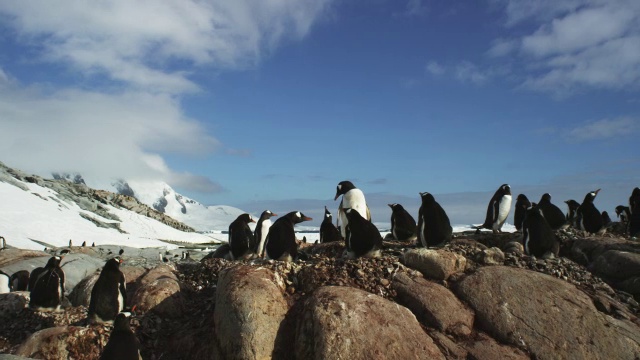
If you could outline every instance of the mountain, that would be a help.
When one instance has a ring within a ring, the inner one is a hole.
[[[71,239],[74,245],[80,245],[83,241],[87,243],[125,245],[136,247],[165,247],[174,242],[206,243],[226,241],[226,236],[219,234],[202,234],[195,232],[194,228],[158,211],[130,196],[104,190],[95,190],[85,185],[81,176],[59,174],[55,179],[46,179],[39,176],[26,174],[18,170],[12,169],[0,162],[0,236],[5,237],[9,246],[28,249],[41,249],[45,247],[66,247]],[[167,201],[166,210],[171,205]],[[192,204],[185,207],[188,211]]]

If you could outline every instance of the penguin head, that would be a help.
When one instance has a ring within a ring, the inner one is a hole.
[[[531,205],[531,203],[528,199],[524,194],[519,194],[517,198],[517,204],[518,204],[526,209],[527,207],[528,209]]]
[[[239,215],[237,219],[238,220],[242,221],[248,224],[248,223],[255,222],[255,221],[251,215],[247,213],[245,213],[240,215]]]
[[[132,312],[127,312],[123,311],[123,312],[118,313],[113,323],[114,331],[118,330],[121,331],[126,331],[130,332],[131,331],[130,326],[130,319],[134,316]]]
[[[511,189],[509,185],[507,184],[503,184],[499,189],[500,192],[504,195],[511,195]]]
[[[427,204],[435,202],[435,199],[431,193],[427,192],[423,192],[419,193],[421,197],[422,203],[426,203]]]
[[[300,223],[304,221],[309,221],[313,219],[311,218],[306,216],[302,213],[299,211],[295,211],[297,212],[293,212],[294,216],[294,222],[295,224]]]
[[[548,193],[544,193],[546,194],[543,194],[539,203],[547,203],[551,201],[551,195]]]
[[[324,210],[325,209],[324,217],[327,218],[331,219],[332,218],[332,214],[328,211],[327,207],[325,206]]]
[[[595,199],[597,195],[601,189],[597,189],[597,190],[589,192],[585,196],[583,203],[592,203]]]
[[[347,208],[345,209],[344,210],[345,214],[350,223],[351,222],[355,219],[361,218],[359,219],[364,219],[360,214],[359,212],[351,208]]]
[[[278,216],[277,214],[269,210],[265,210],[261,215],[261,219],[262,218],[266,220],[266,219],[270,219],[271,217]]]
[[[581,205],[578,202],[572,199],[566,201],[565,202],[568,206],[570,210],[574,210],[578,208]]]
[[[339,196],[344,194],[350,190],[357,188],[349,181],[342,181],[337,185],[336,194],[334,198],[334,201],[338,199]]]
[[[52,256],[48,261],[45,267],[48,268],[52,268],[59,267],[62,259],[64,258],[61,256]]]
[[[388,204],[388,206],[392,209],[392,213],[393,212],[403,209],[402,205],[396,203]]]
[[[618,205],[615,209],[616,214],[619,218],[620,217],[620,213],[621,215],[624,210],[625,206],[621,205]]]
[[[119,269],[120,266],[123,261],[119,256],[117,256],[113,258],[106,261],[104,268],[107,269]]]

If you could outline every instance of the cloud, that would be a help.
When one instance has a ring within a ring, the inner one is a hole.
[[[485,53],[490,57],[500,57],[505,56],[513,52],[518,46],[518,42],[513,40],[500,38],[494,40],[491,45],[490,49]]]
[[[244,0],[228,1],[224,0],[202,1],[193,0],[175,1],[146,1],[110,0],[97,3],[86,3],[68,0],[54,3],[43,0],[24,2],[0,2],[0,17],[4,26],[14,29],[38,54],[38,60],[65,64],[88,75],[98,75],[149,91],[179,93],[198,90],[198,85],[189,78],[191,66],[210,66],[220,69],[237,69],[255,65],[284,41],[300,39],[306,35],[328,5],[329,0],[284,0],[276,1]]]
[[[224,150],[227,155],[242,157],[249,157],[253,154],[251,149],[242,149],[228,148]]]
[[[406,17],[417,17],[426,15],[428,12],[428,7],[423,0],[408,0],[405,9],[399,15]]]
[[[610,138],[629,135],[637,131],[639,127],[640,123],[637,119],[626,117],[614,119],[604,119],[588,123],[582,126],[571,129],[568,133],[567,136],[570,141],[579,142],[594,140],[608,139]]]
[[[456,66],[455,71],[455,75],[457,79],[463,82],[469,82],[478,85],[485,83],[491,75],[489,72],[481,69],[475,64],[468,61],[462,61]]]
[[[430,74],[438,76],[444,74],[445,72],[445,68],[435,61],[431,61],[426,65],[425,70]]]

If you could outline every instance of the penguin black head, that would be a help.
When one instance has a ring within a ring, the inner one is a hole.
[[[106,261],[104,268],[106,269],[113,270],[113,269],[118,270],[120,266],[123,261],[120,257],[117,256],[113,258]]]
[[[262,218],[266,220],[266,219],[270,219],[271,217],[278,216],[278,214],[274,213],[273,212],[269,210],[265,210],[261,215],[261,219]]]
[[[622,205],[618,205],[615,209],[615,210],[617,217],[621,217],[619,216],[624,212],[626,207]]]
[[[523,194],[519,194],[516,200],[517,200],[517,204],[519,204],[526,209],[527,208],[531,207],[531,203],[527,197]]]
[[[302,213],[299,211],[295,211],[287,214],[285,217],[290,219],[294,224],[300,223],[304,221],[309,221],[313,219],[311,218],[306,216]]]
[[[578,202],[572,199],[566,201],[565,202],[571,210],[572,209],[576,209],[581,205]]]
[[[120,249],[119,251],[119,255],[122,255],[124,253],[124,249]]]
[[[334,198],[334,201],[338,199],[339,196],[344,194],[350,190],[357,188],[349,181],[342,181],[337,185],[336,194]]]
[[[324,208],[325,210],[324,217],[327,218],[331,219],[332,217],[332,215],[328,210],[326,206]]]
[[[392,209],[392,213],[393,212],[397,210],[401,210],[404,209],[402,205],[401,204],[393,203],[392,204],[388,204],[388,206]]]
[[[353,218],[360,218],[364,219],[360,214],[359,212],[351,208],[345,208],[344,211],[348,220],[351,222]]]
[[[55,268],[60,266],[61,260],[64,258],[61,256],[52,256],[48,261],[45,267],[46,268]]]
[[[544,193],[546,194],[543,194],[539,203],[546,203],[551,201],[551,195],[548,193]]]
[[[508,184],[505,184],[501,185],[500,189],[499,189],[502,194],[505,195],[511,195],[511,189],[509,185]]]
[[[427,192],[421,192],[420,195],[423,203],[430,203],[435,202],[435,199],[431,193]]]
[[[235,220],[239,220],[242,221],[246,223],[256,222],[250,214],[246,213],[239,215],[238,218]]]
[[[113,324],[114,330],[132,332],[130,328],[130,319],[135,316],[132,312],[120,312],[116,317]]]
[[[585,196],[583,203],[592,203],[601,189],[597,189],[597,190],[589,192]]]

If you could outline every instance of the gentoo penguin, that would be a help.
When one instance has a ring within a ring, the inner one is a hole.
[[[86,241],[82,241],[84,242],[80,245],[83,247],[86,247]]]
[[[252,250],[258,257],[263,258],[264,256],[264,246],[267,235],[272,223],[270,218],[278,215],[269,210],[264,210],[259,219],[255,228],[254,237],[254,242],[251,247]]]
[[[582,203],[577,211],[577,216],[579,223],[579,229],[586,231],[590,233],[598,233],[603,227],[603,223],[602,216],[600,212],[595,206],[593,202],[597,195],[600,189],[587,193]]]
[[[92,245],[90,246],[95,247],[95,242],[92,242]]]
[[[120,266],[122,261],[119,257],[115,257],[107,260],[92,290],[88,312],[89,321],[102,323],[114,320],[117,314],[121,312],[126,305],[127,298],[126,289],[126,280],[124,275],[120,270]]]
[[[129,324],[131,315],[131,312],[120,312],[115,318],[109,339],[101,355],[100,360],[137,360],[141,359],[138,340],[136,336],[131,329]]]
[[[607,211],[603,211],[601,214],[603,222],[603,226],[608,227],[610,224],[611,226],[612,221]]]
[[[576,228],[580,227],[579,226],[577,220],[577,209],[578,209],[580,205],[576,200],[571,199],[564,202],[568,205],[568,212],[566,216],[567,220],[568,223],[572,226]]]
[[[320,243],[334,242],[343,240],[340,232],[337,228],[332,221],[332,214],[328,210],[325,205],[325,212],[323,221],[320,227]]]
[[[419,209],[418,232],[418,237],[419,241],[418,246],[427,247],[441,244],[450,240],[452,235],[452,228],[448,217],[445,211],[430,193],[426,192],[420,193],[422,203]]]
[[[123,255],[124,251],[124,249],[120,249],[119,251],[119,255]]]
[[[568,225],[567,224],[566,217],[562,210],[555,205],[551,203],[551,196],[548,192],[542,195],[542,196],[537,206],[541,211],[547,222],[552,229],[553,230],[557,230],[564,227],[565,229]]]
[[[12,291],[11,280],[10,276],[2,271],[0,271],[0,294],[4,293],[8,293]]]
[[[72,239],[69,240],[69,245],[68,245],[70,249],[72,246]]]
[[[501,229],[509,214],[511,205],[512,198],[510,186],[507,184],[503,184],[498,189],[493,196],[488,204],[486,217],[484,223],[476,228],[480,229],[481,228],[491,229],[493,233],[502,232]]]
[[[629,235],[632,237],[636,237],[640,236],[640,188],[636,187],[633,191],[629,199],[629,207],[630,215],[628,228],[629,230]]]
[[[528,199],[524,194],[519,194],[515,205],[515,209],[514,218],[515,226],[517,231],[522,231],[523,223],[524,219],[527,209],[531,207],[531,203]]]
[[[250,214],[246,213],[237,217],[229,226],[228,241],[231,250],[230,254],[232,260],[248,258],[251,254],[250,246],[254,241],[254,236],[248,224],[255,221]]]
[[[402,205],[395,203],[387,205],[392,209],[391,220],[391,232],[394,238],[401,241],[414,240],[417,238],[417,228],[415,219],[406,211]]]
[[[359,257],[378,257],[381,255],[382,237],[375,225],[368,220],[362,217],[358,211],[346,207],[344,210],[348,220],[348,225],[347,238],[345,239],[347,248],[346,251],[347,258],[353,259]]]
[[[12,275],[11,278],[11,285],[12,291],[27,291],[29,282],[30,276],[29,272],[26,270],[20,270]]]
[[[620,205],[618,205],[615,209],[616,214],[617,216],[620,220],[620,222],[627,224],[629,221],[631,213],[630,212],[630,208],[626,206]]]
[[[557,256],[559,252],[559,244],[555,235],[551,227],[542,213],[542,210],[537,206],[527,210],[523,224],[523,243],[526,254],[538,257],[542,257],[545,253],[550,252],[555,256]]]
[[[267,236],[265,248],[266,252],[266,258],[276,260],[291,261],[295,260],[297,256],[297,246],[295,234],[294,225],[306,221],[313,220],[299,211],[293,211],[276,220],[271,227]]]
[[[65,275],[60,266],[62,260],[62,256],[55,256],[50,258],[44,268],[38,268],[33,271],[30,276],[30,285],[33,284],[30,291],[30,302],[29,306],[33,308],[54,309],[58,309],[64,296],[65,288]],[[39,269],[43,270],[36,272]]]
[[[1,243],[1,247],[0,249],[5,249],[7,245],[6,244],[6,239],[4,237],[0,236]]]
[[[336,194],[334,198],[334,201],[338,199],[341,195],[343,196],[338,209],[338,220],[342,237],[346,239],[347,236],[346,231],[348,223],[348,219],[343,209],[350,208],[359,212],[361,216],[367,220],[371,221],[371,217],[363,192],[354,186],[354,184],[349,181],[342,181],[337,185]]]

